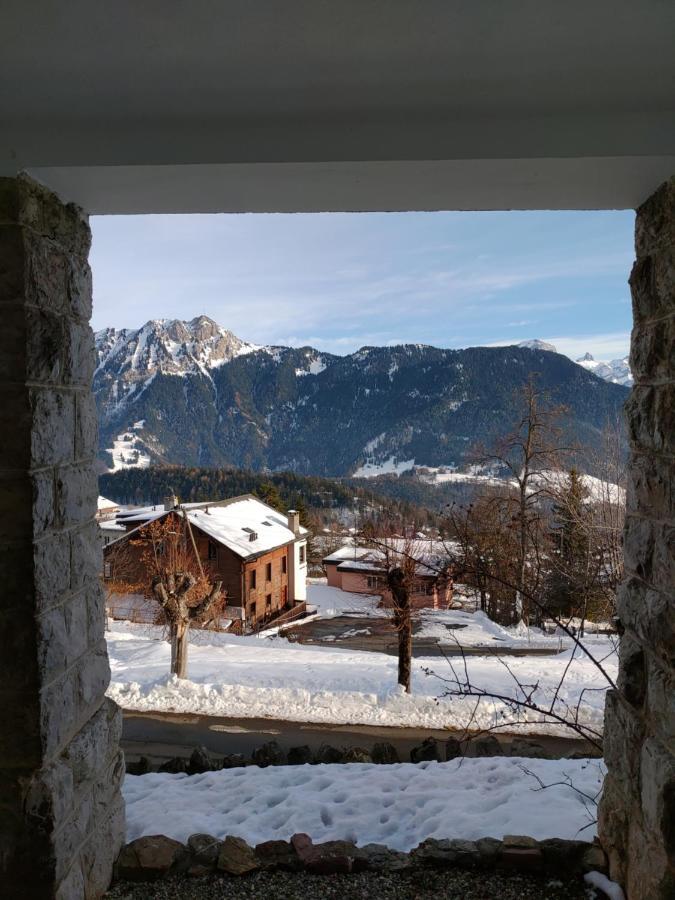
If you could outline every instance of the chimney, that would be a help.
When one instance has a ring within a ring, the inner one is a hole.
[[[299,535],[300,531],[299,513],[295,510],[291,509],[287,512],[288,527],[296,536]]]
[[[170,511],[177,508],[179,504],[178,497],[174,494],[167,496],[164,500],[164,511]]]

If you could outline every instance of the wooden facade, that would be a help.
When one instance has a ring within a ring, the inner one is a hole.
[[[224,617],[233,619],[232,630],[239,632],[254,629],[264,622],[292,609],[296,603],[289,591],[289,576],[295,541],[245,560],[227,547],[192,524],[191,528],[200,560],[205,570],[210,572],[214,580],[220,580],[226,599]],[[129,584],[135,586],[146,580],[142,558],[145,547],[140,528],[134,530],[134,539],[130,539],[131,530],[118,540],[104,548],[104,581]]]

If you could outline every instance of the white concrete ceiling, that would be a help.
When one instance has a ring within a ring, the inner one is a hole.
[[[122,212],[250,210],[629,207],[636,205],[675,170],[675,2],[667,0],[321,0],[22,0],[3,0],[0,10],[0,172],[10,174],[25,168],[93,212]]]

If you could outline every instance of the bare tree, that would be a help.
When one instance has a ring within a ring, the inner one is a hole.
[[[512,430],[489,451],[478,451],[478,462],[506,475],[510,488],[495,496],[493,502],[505,505],[510,513],[510,527],[515,532],[514,619],[528,624],[531,611],[536,613],[537,608],[527,599],[539,592],[543,581],[542,563],[546,553],[545,547],[549,530],[545,524],[546,506],[542,501],[548,492],[546,481],[540,477],[542,472],[561,468],[561,457],[569,448],[562,446],[562,430],[560,422],[566,411],[564,407],[553,405],[548,394],[537,386],[535,376],[531,376],[514,399],[519,415]]]
[[[181,678],[187,678],[188,635],[192,624],[202,625],[217,618],[224,602],[221,581],[214,581],[211,571],[205,569],[199,557],[190,524],[185,514],[172,513],[160,521],[149,523],[133,542],[142,546],[141,569],[143,576],[142,586],[146,596],[157,601],[164,612],[170,635],[171,649],[171,673]]]

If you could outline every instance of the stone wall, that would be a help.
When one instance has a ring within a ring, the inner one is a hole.
[[[661,900],[675,896],[675,577],[675,178],[664,185],[638,209],[636,223],[636,259],[630,279],[634,316],[630,359],[636,382],[627,405],[631,453],[624,542],[626,574],[619,596],[618,613],[625,632],[621,640],[619,688],[608,696],[605,721],[605,755],[609,771],[601,804],[600,833],[610,858],[612,876],[625,885],[630,899]]]
[[[103,698],[110,676],[104,634],[104,605],[99,579],[100,547],[95,522],[97,487],[93,464],[97,448],[96,412],[90,388],[95,358],[91,326],[91,275],[87,260],[91,235],[83,213],[27,178],[0,179],[0,581],[0,859],[4,896],[74,899],[98,897],[110,881],[113,861],[123,838],[124,812],[119,788],[125,767],[119,747],[121,716],[115,705]]]

